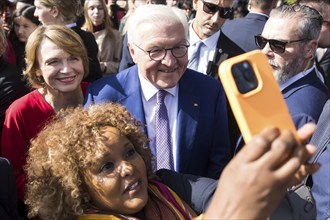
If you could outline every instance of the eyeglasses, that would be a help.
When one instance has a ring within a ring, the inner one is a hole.
[[[134,44],[135,46],[144,52],[148,54],[151,60],[158,61],[163,60],[167,53],[167,51],[171,51],[172,55],[176,58],[181,58],[185,56],[187,54],[188,48],[191,45],[187,44],[188,45],[183,44],[170,48],[163,48],[153,49],[146,51],[140,47],[138,45]]]
[[[219,16],[222,18],[226,18],[224,19],[231,18],[234,12],[233,8],[227,7],[221,7],[217,5],[212,3],[206,2],[203,0],[202,0],[203,4],[203,11],[206,13],[211,14],[215,14],[218,10],[219,12]]]
[[[282,41],[271,39],[267,39],[263,37],[260,35],[256,35],[255,38],[255,42],[257,46],[259,49],[263,49],[266,45],[268,42],[272,51],[276,53],[284,53],[286,48],[286,45],[292,43],[303,41],[307,40],[306,39],[302,39],[290,41]]]

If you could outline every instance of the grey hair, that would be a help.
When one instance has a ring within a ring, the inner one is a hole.
[[[187,37],[188,26],[188,22],[185,15],[180,11],[168,6],[162,5],[146,4],[148,5],[143,5],[138,7],[130,17],[128,27],[128,43],[138,43],[140,39],[139,40],[140,31],[144,31],[139,28],[141,24],[148,23],[154,24],[156,27],[165,21],[166,23],[173,24],[181,23],[185,31]]]
[[[269,17],[288,18],[295,19],[299,19],[299,22],[296,30],[297,34],[300,39],[313,40],[313,39],[318,40],[320,33],[323,19],[320,13],[316,10],[308,6],[304,5],[297,4],[294,4],[290,5],[283,5],[279,7],[272,10]]]

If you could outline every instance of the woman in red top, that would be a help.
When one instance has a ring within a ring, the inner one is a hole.
[[[75,32],[64,26],[50,25],[37,28],[29,38],[26,47],[26,60],[27,66],[24,74],[28,79],[32,85],[36,89],[28,94],[18,99],[10,105],[6,112],[6,116],[2,133],[1,146],[2,156],[8,158],[13,166],[16,179],[16,185],[19,199],[23,201],[25,191],[26,179],[26,175],[23,169],[26,162],[26,154],[30,144],[30,140],[35,137],[50,117],[60,110],[69,107],[75,107],[83,103],[86,83],[81,83],[88,70],[88,59],[86,50],[80,38]]]

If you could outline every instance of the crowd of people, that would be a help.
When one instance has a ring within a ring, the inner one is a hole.
[[[308,183],[315,200],[318,220],[330,219],[330,164],[330,134],[324,139],[327,145],[316,164],[309,163],[318,146],[309,143],[329,120],[330,88],[330,4],[329,0],[301,0],[293,4],[284,4],[276,0],[248,0],[245,5],[247,12],[238,16],[238,6],[244,5],[241,1],[227,0],[116,0],[20,0],[1,4],[1,8],[7,10],[1,21],[0,41],[0,219],[266,219],[270,217],[289,189],[299,184],[304,177],[309,176]],[[223,61],[252,50],[260,50],[267,58],[297,130],[298,137],[289,131],[280,132],[276,127],[265,128],[248,143],[244,142],[219,78],[218,67]]]

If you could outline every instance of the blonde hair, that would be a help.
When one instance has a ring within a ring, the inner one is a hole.
[[[81,8],[81,1],[79,0],[39,0],[40,3],[45,6],[49,8],[51,8],[56,7],[59,11],[60,18],[62,22],[63,22],[66,24],[69,22],[74,21],[79,14],[80,14]]]
[[[109,12],[105,3],[104,0],[99,0],[100,3],[101,1],[102,8],[104,11],[104,19],[103,23],[108,36],[111,38],[109,39],[114,39],[113,26],[109,14]],[[84,29],[93,33],[94,32],[93,27],[92,21],[88,15],[88,6],[89,0],[86,0],[84,4],[85,23],[84,23],[83,27]]]
[[[25,76],[29,81],[32,85],[36,85],[43,86],[44,82],[43,78],[37,75],[37,72],[40,68],[38,60],[38,53],[41,43],[44,39],[48,39],[68,53],[74,56],[81,57],[83,63],[85,76],[88,74],[89,66],[88,58],[86,49],[79,35],[69,28],[65,26],[59,25],[49,25],[45,26],[40,26],[32,33],[28,39],[26,46],[26,68],[24,72],[23,72]]]
[[[132,116],[122,105],[108,103],[107,104],[93,105],[86,109],[79,107],[72,109],[62,110],[51,123],[46,126],[31,143],[31,146],[28,153],[27,164],[25,169],[28,175],[28,180],[26,198],[26,203],[29,207],[29,217],[38,216],[44,219],[72,219],[77,216],[83,214],[85,210],[93,207],[91,198],[88,192],[84,177],[84,171],[95,162],[95,156],[98,151],[98,146],[102,147],[104,139],[105,128],[110,127],[118,129],[122,135],[126,136],[131,142],[146,164],[147,174],[152,175],[151,167],[152,155],[148,143],[148,139],[142,130],[141,123],[136,120]]]

